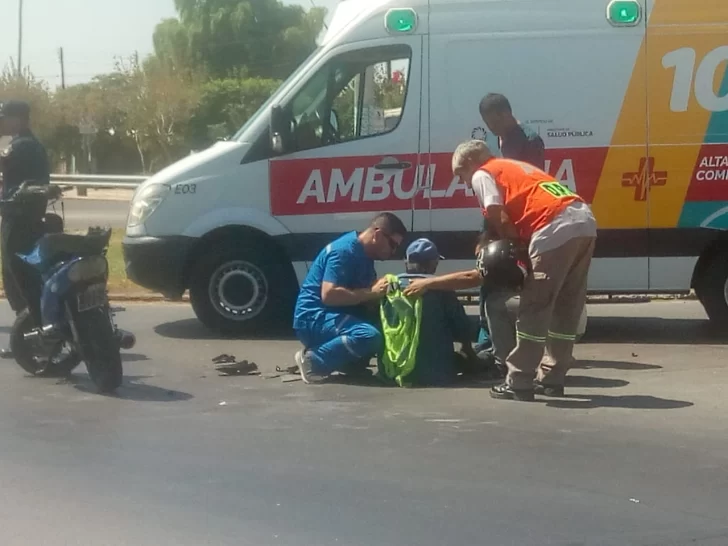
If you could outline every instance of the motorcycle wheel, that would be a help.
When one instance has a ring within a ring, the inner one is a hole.
[[[90,377],[99,393],[110,393],[114,391],[122,384],[123,376],[123,370],[119,344],[107,309],[101,308],[87,311],[76,316],[76,326],[85,363]]]
[[[73,352],[61,358],[57,358],[63,348],[64,343],[58,342],[52,347],[44,345],[42,341],[26,341],[23,335],[38,327],[28,309],[24,309],[16,318],[11,330],[10,339],[10,348],[17,363],[23,370],[32,375],[42,377],[67,377],[77,367],[80,362],[79,356]]]

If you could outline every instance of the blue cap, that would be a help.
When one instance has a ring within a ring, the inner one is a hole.
[[[406,261],[409,263],[418,264],[444,259],[439,253],[437,248],[433,242],[425,238],[420,238],[411,243],[406,250]]]

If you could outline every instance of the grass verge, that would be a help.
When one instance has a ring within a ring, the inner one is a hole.
[[[125,268],[121,244],[124,236],[124,229],[113,229],[111,239],[107,254],[109,269],[108,292],[113,295],[120,295],[134,297],[138,296],[140,297],[153,295],[153,293],[136,285],[126,277]],[[0,289],[2,289],[2,280],[0,277]]]

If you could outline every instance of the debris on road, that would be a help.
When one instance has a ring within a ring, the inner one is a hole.
[[[299,369],[297,365],[293,365],[288,367],[284,367],[276,366],[276,371],[272,373],[263,374],[263,378],[267,379],[271,379],[280,378],[282,382],[286,383],[289,382],[300,381],[301,379],[300,373]]]
[[[222,354],[212,359],[212,362],[216,364],[223,364],[232,363],[236,362],[236,357],[232,355],[224,354]]]
[[[218,372],[220,376],[247,375],[260,375],[258,367],[256,363],[245,360],[237,362],[235,356],[224,354],[212,359],[212,362],[216,364],[215,368]]]

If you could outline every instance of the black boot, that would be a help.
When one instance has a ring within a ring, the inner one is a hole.
[[[0,358],[5,359],[12,359],[13,355],[12,351],[8,348],[2,348],[4,349],[0,349]]]
[[[549,397],[564,397],[564,385],[545,385],[535,380],[534,385],[534,390],[535,394],[542,395]]]
[[[534,393],[533,389],[515,390],[506,383],[493,387],[490,391],[491,398],[503,400],[532,401],[534,401]]]

